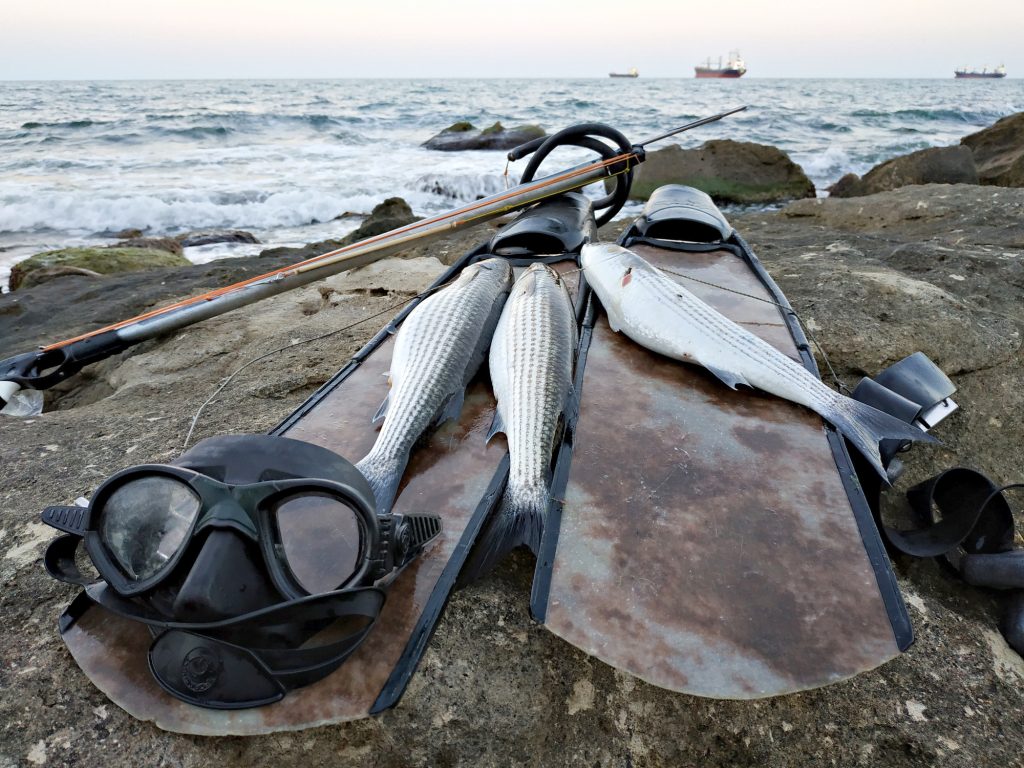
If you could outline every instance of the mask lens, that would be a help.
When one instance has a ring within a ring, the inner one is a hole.
[[[100,511],[100,533],[107,548],[131,579],[144,580],[158,573],[181,547],[199,512],[201,505],[198,495],[187,485],[170,477],[156,475],[128,481],[110,495]]]
[[[309,594],[318,594],[339,588],[357,571],[362,555],[362,527],[357,513],[340,499],[326,494],[310,493],[289,497],[275,506],[275,516],[284,558],[295,579]]]

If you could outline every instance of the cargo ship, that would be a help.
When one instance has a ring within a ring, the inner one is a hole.
[[[738,51],[731,51],[725,63],[720,56],[716,67],[709,58],[702,64],[695,66],[695,78],[738,78],[747,72],[744,62]]]
[[[639,75],[638,69],[634,67],[624,73],[620,73],[612,72],[608,75],[613,78],[637,78]]]
[[[1004,65],[1001,65],[991,70],[986,67],[979,70],[975,69],[969,70],[966,68],[956,69],[954,72],[956,79],[998,79],[1006,77],[1006,70]]]

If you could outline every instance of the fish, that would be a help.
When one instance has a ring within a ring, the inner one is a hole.
[[[886,483],[888,479],[879,450],[880,439],[939,442],[918,428],[884,412],[836,392],[800,364],[715,310],[634,252],[612,243],[586,244],[581,251],[581,266],[587,281],[599,297],[613,331],[622,332],[643,347],[676,360],[701,365],[732,389],[743,386],[761,390],[810,408],[835,427],[867,459]]]
[[[373,424],[383,422],[372,449],[355,465],[368,481],[374,493],[378,515],[391,510],[413,447],[425,433],[449,420],[458,418],[463,405],[466,387],[483,363],[495,329],[513,282],[512,268],[505,259],[491,258],[467,266],[453,282],[421,301],[398,328],[389,374],[390,391],[373,419]]]
[[[509,449],[509,476],[499,504],[489,518],[464,569],[462,579],[467,583],[487,572],[512,549],[524,545],[537,554],[544,529],[548,507],[552,458],[573,388],[573,370],[578,331],[572,300],[562,277],[547,265],[534,263],[517,279],[497,325],[489,357],[489,369],[497,406],[487,441],[501,431],[507,436]]]

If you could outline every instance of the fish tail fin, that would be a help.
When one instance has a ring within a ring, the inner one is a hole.
[[[539,552],[547,511],[547,493],[545,488],[539,493],[513,493],[506,489],[497,510],[490,516],[463,568],[459,581],[463,584],[468,584],[491,571],[512,549],[525,545],[535,554]]]
[[[841,434],[848,439],[869,462],[884,481],[889,483],[878,445],[883,440],[911,441],[935,443],[939,441],[919,428],[889,414],[864,403],[837,394],[831,411],[826,416]]]
[[[376,457],[371,453],[358,462],[355,466],[367,480],[373,491],[377,514],[384,514],[391,510],[397,494],[399,485],[408,459],[384,460]]]

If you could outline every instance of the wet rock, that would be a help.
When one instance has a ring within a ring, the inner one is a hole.
[[[136,228],[126,228],[115,233],[111,236],[118,239],[134,239],[143,237],[143,231]]]
[[[979,179],[973,156],[968,148],[961,146],[929,148],[891,159],[874,167],[859,179],[855,174],[846,174],[835,184],[830,192],[831,197],[854,197],[872,194],[911,185],[934,184],[978,184]]]
[[[1024,111],[1002,118],[992,126],[962,139],[961,144],[969,149],[973,154],[981,183],[1001,186],[1016,187],[1024,186]]]
[[[536,125],[522,125],[507,129],[499,122],[481,130],[466,122],[458,122],[442,131],[422,144],[425,148],[440,151],[489,150],[507,150],[544,136],[544,130]]]
[[[80,267],[65,265],[50,267],[46,267],[30,270],[20,282],[18,288],[24,290],[58,278],[70,276],[101,277],[100,273]]]
[[[81,268],[104,275],[152,269],[171,266],[187,266],[191,263],[183,256],[152,248],[115,247],[104,248],[70,248],[40,253],[14,265],[11,270],[10,283],[11,290],[17,289],[31,271],[41,268],[60,267],[64,266]]]
[[[198,230],[177,235],[175,239],[184,247],[190,247],[221,243],[259,243],[258,239],[250,233],[242,230],[218,229],[216,230]]]
[[[399,197],[393,197],[385,200],[373,208],[370,215],[360,224],[359,228],[345,236],[341,242],[346,245],[387,232],[414,222],[418,220],[405,200]]]
[[[648,153],[646,161],[637,168],[630,195],[632,199],[646,200],[655,189],[666,184],[685,184],[703,190],[718,202],[761,203],[815,196],[814,186],[800,167],[791,161],[785,153],[773,146],[729,140],[712,140],[696,149],[684,149],[676,145]]]
[[[133,237],[121,240],[116,247],[150,248],[160,250],[179,255],[183,253],[183,244],[176,239],[168,237],[162,238]]]

